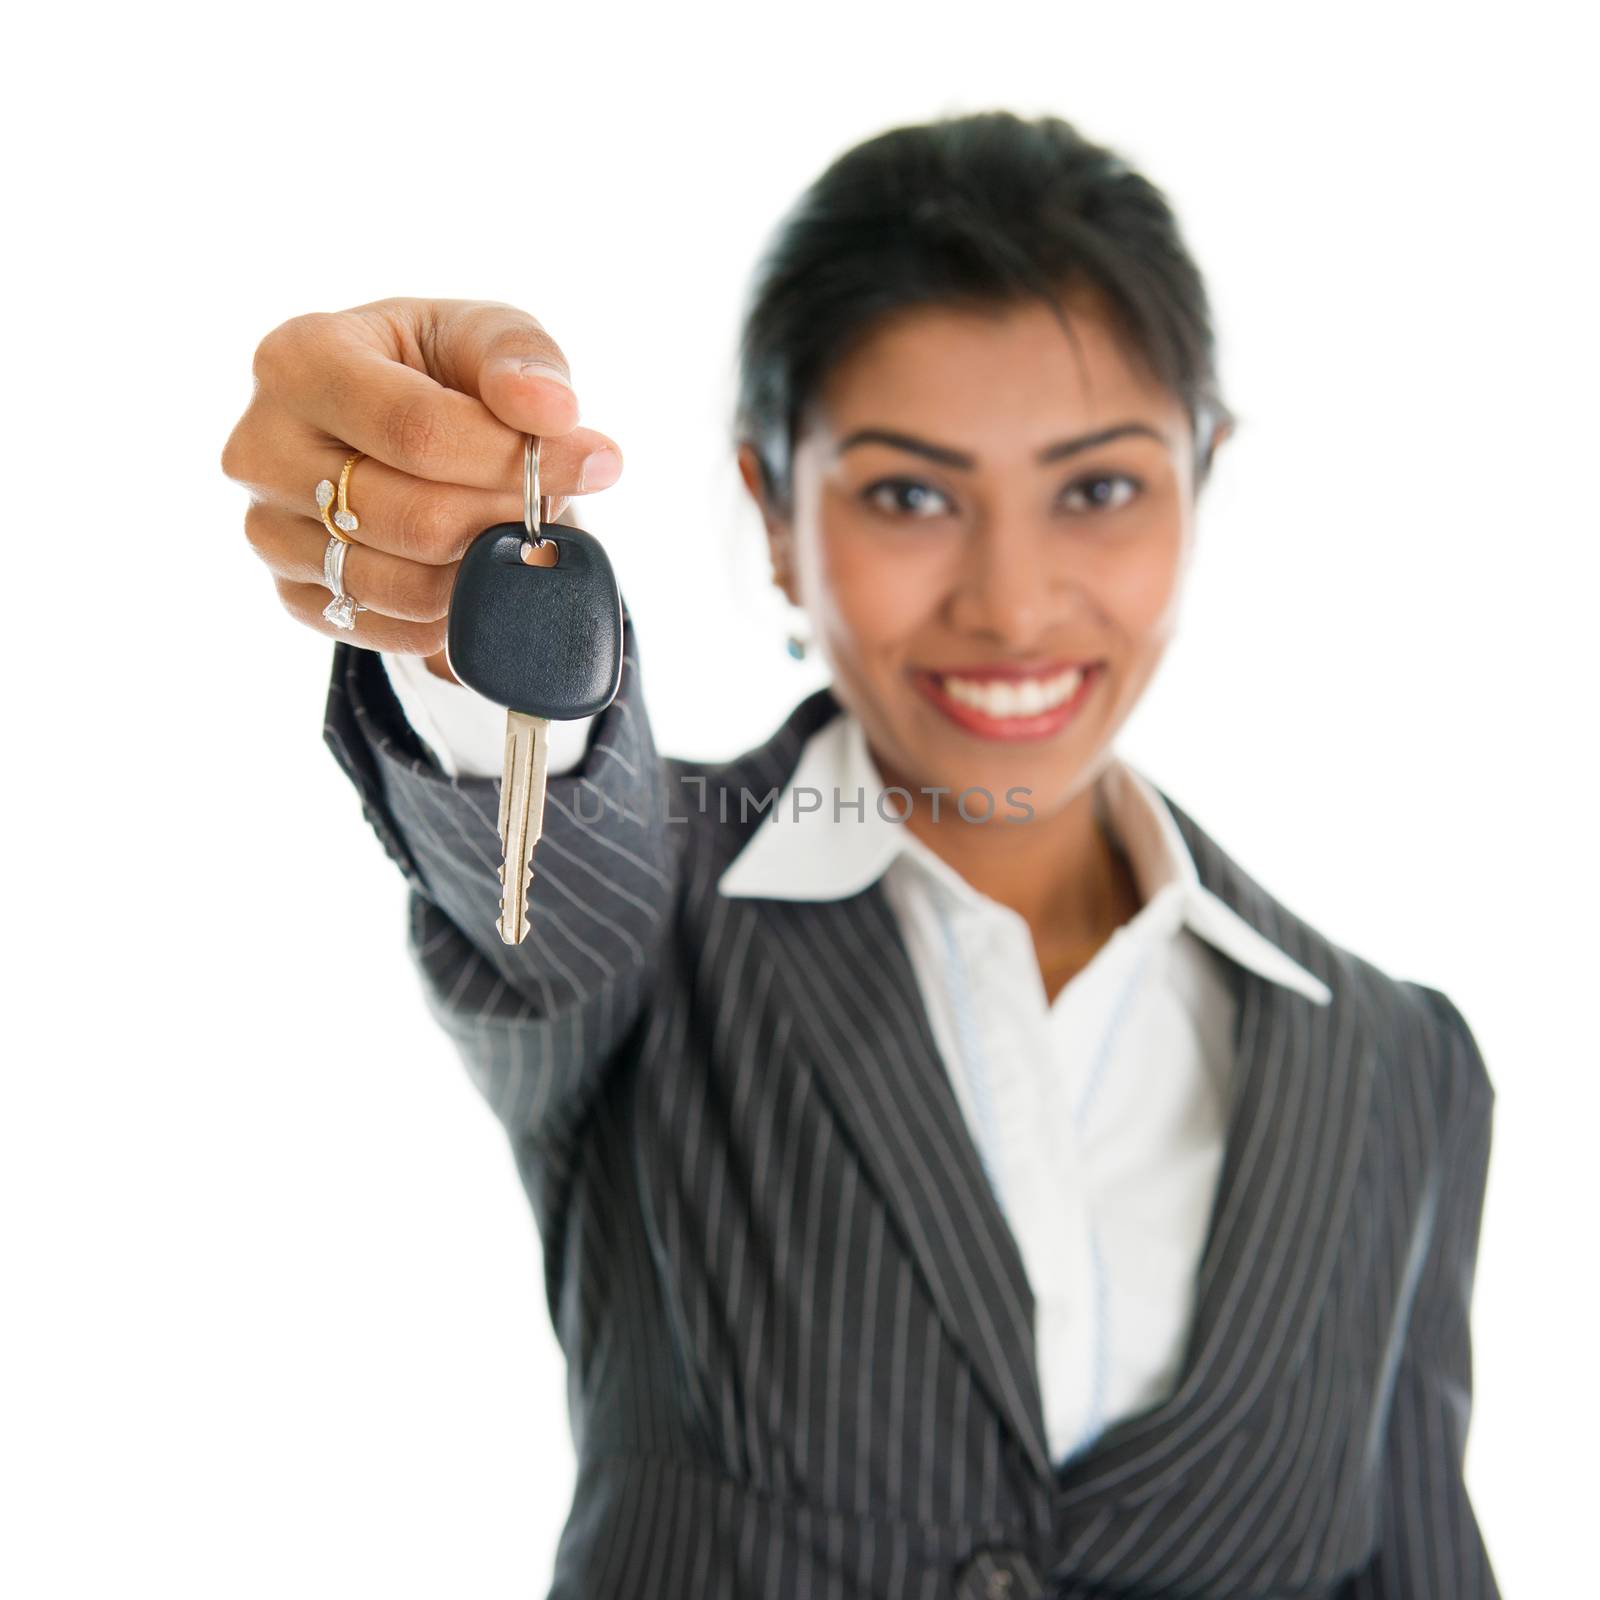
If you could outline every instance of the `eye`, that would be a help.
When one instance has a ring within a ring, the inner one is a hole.
[[[1130,501],[1143,487],[1139,481],[1124,473],[1097,473],[1075,480],[1064,492],[1064,499],[1074,511],[1109,511],[1119,509]]]
[[[922,519],[939,514],[941,501],[947,509],[950,504],[942,492],[920,480],[900,478],[888,478],[876,482],[862,491],[860,497],[864,503],[891,516]]]

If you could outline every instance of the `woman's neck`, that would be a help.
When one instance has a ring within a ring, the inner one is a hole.
[[[936,822],[929,807],[916,807],[904,825],[977,890],[1020,914],[1030,929],[1045,986],[1050,1000],[1140,908],[1142,901],[1132,867],[1120,845],[1098,816],[1094,781],[1053,814],[1011,822],[998,816],[986,822],[967,822],[953,806],[943,806]]]

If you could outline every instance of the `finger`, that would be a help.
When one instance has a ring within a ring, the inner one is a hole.
[[[344,444],[413,477],[492,490],[520,481],[523,430],[505,423],[478,398],[448,387],[381,350],[359,318],[315,314],[281,325],[258,346],[255,373],[270,403],[319,433],[325,441]],[[572,435],[576,414],[570,403],[556,408],[535,403],[524,412],[528,432],[546,431],[553,440]],[[621,456],[613,441],[602,437],[605,444]],[[591,471],[591,483],[598,488],[598,475]]]
[[[429,369],[439,381],[479,399],[501,420],[518,431],[555,437],[568,431],[578,423],[579,407],[565,354],[535,316],[502,302],[451,300],[435,302]]]
[[[280,600],[294,619],[323,635],[369,649],[426,656],[436,654],[445,648],[446,624],[443,620],[424,623],[411,622],[390,617],[372,608],[355,614],[353,629],[342,629],[321,615],[329,599],[329,591],[321,585],[302,584],[281,578],[274,578]]]
[[[419,623],[435,622],[446,617],[459,563],[427,564],[401,558],[352,540],[346,550],[343,573],[344,588],[359,602],[394,619]],[[321,522],[257,502],[245,512],[245,534],[253,550],[277,579],[322,587],[325,605],[330,592],[323,584],[323,562],[330,538]]]
[[[497,490],[473,488],[415,477],[370,458],[355,463],[347,485],[347,504],[360,520],[353,538],[360,543],[412,561],[442,564],[458,560],[478,531],[498,523],[521,520],[523,513],[522,466],[519,446],[515,475]],[[290,419],[265,415],[230,445],[229,474],[250,485],[257,498],[282,510],[313,518],[324,533],[313,493],[322,478],[337,483],[347,451]],[[605,436],[583,429],[541,444],[540,488],[560,504],[577,491],[584,458]]]

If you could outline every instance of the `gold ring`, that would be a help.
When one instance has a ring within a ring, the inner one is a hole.
[[[346,543],[350,542],[349,536],[360,527],[359,519],[348,506],[348,490],[350,477],[354,467],[364,457],[362,452],[354,452],[345,460],[337,485],[325,478],[316,485],[315,497],[322,519],[330,534]],[[329,512],[337,501],[337,508]]]

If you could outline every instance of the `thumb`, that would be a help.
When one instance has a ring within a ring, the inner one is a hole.
[[[444,300],[431,302],[433,339],[422,346],[430,373],[438,382],[479,399],[496,417],[519,432],[555,437],[570,432],[579,422],[579,406],[563,352],[535,316],[502,302]]]

